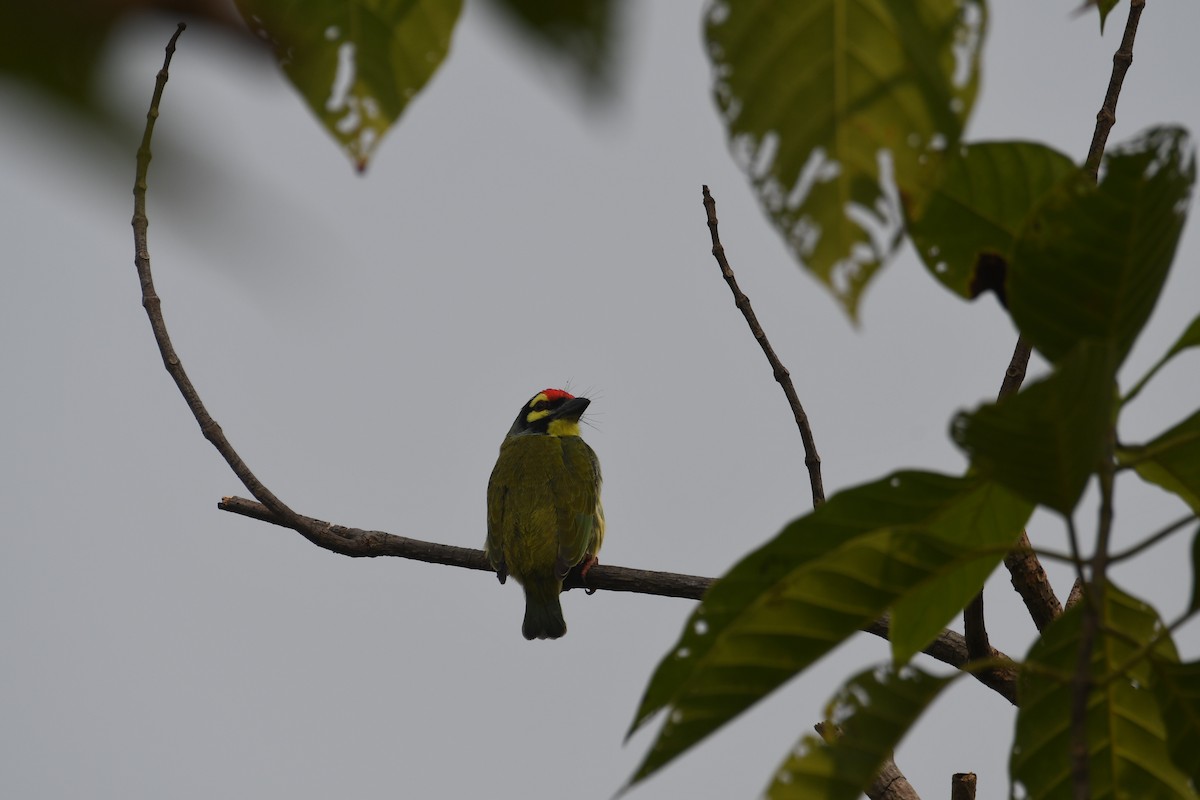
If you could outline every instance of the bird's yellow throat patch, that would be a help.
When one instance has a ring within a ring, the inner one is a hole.
[[[575,420],[558,419],[560,420],[553,420],[548,424],[547,431],[550,436],[581,436],[579,422]]]

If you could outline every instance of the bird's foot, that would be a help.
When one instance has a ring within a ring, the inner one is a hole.
[[[595,594],[596,588],[591,588],[586,585],[587,581],[587,575],[591,568],[598,563],[598,558],[594,555],[588,555],[581,564],[580,571],[580,578],[584,585],[586,595]]]

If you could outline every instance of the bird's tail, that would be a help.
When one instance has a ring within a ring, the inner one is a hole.
[[[553,578],[548,579],[532,579],[525,583],[526,611],[521,631],[526,639],[556,639],[561,637],[567,632],[560,601],[561,582]]]

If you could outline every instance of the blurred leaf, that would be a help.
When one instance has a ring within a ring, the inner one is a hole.
[[[1200,527],[1193,538],[1192,549],[1192,564],[1193,576],[1192,574],[1193,586],[1191,600],[1187,609],[1187,614],[1190,615],[1200,610]]]
[[[573,0],[569,3],[558,0],[494,0],[494,5],[530,40],[543,47],[580,77],[584,89],[593,97],[602,97],[610,91],[614,81],[612,73],[614,45],[618,43],[618,19],[624,4],[621,0]]]
[[[988,288],[998,289],[1002,297],[1004,275],[1016,235],[1033,209],[1052,187],[1079,170],[1070,158],[1040,143],[1004,141],[963,145],[957,158],[948,158],[925,207],[917,217],[909,216],[908,232],[927,269],[948,288],[969,300]],[[991,267],[999,270],[998,280],[990,280],[986,273]]]
[[[238,24],[226,4],[215,0],[93,0],[84,3],[78,0],[12,0],[0,3],[0,72],[31,83],[61,100],[82,109],[91,110],[92,82],[99,72],[97,64],[112,29],[125,18],[153,11],[169,11],[190,22],[198,19],[224,26]],[[164,26],[163,47],[174,28],[174,19],[169,26]]]
[[[1200,410],[1145,445],[1137,446],[1124,446],[1118,449],[1118,463],[1124,466],[1132,466],[1143,479],[1179,496],[1198,514],[1200,514]]]
[[[1118,364],[1123,361],[1152,311],[1169,270],[1186,216],[1196,163],[1187,134],[1180,128],[1155,128],[1106,155],[1099,185],[1093,187],[1083,174],[1051,191],[1042,207],[1032,215],[1018,237],[1009,269],[1007,290],[1011,314],[1020,331],[1051,361],[1059,361],[1082,340],[1109,340],[1115,343]]]
[[[1200,315],[1197,315],[1173,345],[1164,355],[1134,387],[1122,400],[1122,404],[1132,401],[1153,376],[1171,359],[1179,353],[1187,349],[1200,346]]]
[[[1146,652],[1129,664],[1139,650],[1152,650],[1158,660],[1178,661],[1175,648],[1153,609],[1108,583],[1091,663],[1091,676],[1095,682],[1089,698],[1086,724],[1090,761],[1091,798],[1194,798],[1185,777],[1169,759],[1165,725],[1155,695],[1155,678]],[[1071,799],[1071,705],[1074,677],[1081,637],[1083,602],[1054,621],[1030,650],[1018,682],[1019,703],[1014,746],[1010,762],[1011,780],[1023,785],[1025,796],[1046,800]],[[1161,635],[1162,639],[1151,648],[1150,643]]]
[[[1053,509],[1066,516],[1070,514],[1102,457],[1113,417],[1115,362],[1111,346],[1084,344],[1072,355],[1062,360],[1055,372],[1018,393],[969,413],[960,413],[952,424],[952,437],[970,456],[973,469],[1008,487],[1030,501]]]
[[[451,37],[460,14],[462,0],[237,0],[238,7],[251,31],[272,45],[282,68],[313,111],[360,171],[364,170],[379,141],[434,74],[449,51]]]
[[[1196,786],[1200,786],[1200,710],[1200,662],[1179,663],[1172,659],[1154,659],[1155,679],[1154,688],[1165,726],[1169,754],[1175,765],[1185,772]]]
[[[648,686],[630,734],[663,708],[671,708],[662,729],[629,785],[642,780],[749,707],[885,611],[895,600],[956,567],[1017,539],[1031,509],[1007,501],[1005,492],[980,480],[903,471],[888,478],[839,493],[810,514],[789,524],[776,538],[742,560],[711,588],[688,622],[677,645],[662,660]],[[920,629],[929,619],[917,619],[912,629]],[[1002,512],[991,511],[999,496]]]
[[[119,19],[120,8],[104,4],[80,4],[63,0],[47,0],[47,2],[0,2],[0,70],[31,82],[73,104],[83,106],[88,101],[93,77],[97,72],[96,63],[112,28]]]
[[[714,95],[736,158],[747,173],[765,209],[798,259],[827,285],[853,318],[864,287],[897,245],[901,224],[896,188],[915,210],[924,205],[920,163],[942,149],[956,147],[978,87],[980,50],[986,26],[986,8],[982,0],[920,0],[896,4],[880,0],[811,0],[805,3],[772,3],[759,0],[727,0],[710,5],[705,34],[714,70]]]
[[[895,663],[902,664],[924,649],[979,592],[989,576],[1021,533],[1033,510],[1032,505],[998,484],[984,483],[979,490],[979,502],[961,505],[956,512],[948,512],[941,523],[929,529],[929,534],[945,537],[961,549],[957,556],[940,563],[927,563],[929,571],[919,584],[914,584],[891,607],[890,639]]]
[[[826,710],[826,725],[837,724],[842,734],[823,738],[810,734],[805,736],[795,750],[776,772],[766,794],[773,800],[807,800],[820,797],[824,800],[856,800],[874,780],[882,764],[929,705],[958,676],[936,677],[912,667],[905,667],[898,672],[889,668],[868,670],[849,679]]]
[[[1108,15],[1111,11],[1118,4],[1119,0],[1088,0],[1088,2],[1094,3],[1098,10],[1100,23],[1100,30],[1103,35],[1105,22]]]

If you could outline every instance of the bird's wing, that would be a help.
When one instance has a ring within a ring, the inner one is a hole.
[[[563,469],[553,476],[554,490],[558,511],[558,571],[561,577],[586,557],[597,553],[603,538],[604,519],[600,501],[601,474],[598,460],[590,447],[579,437],[560,437]]]
[[[523,582],[528,575],[551,574],[556,570],[558,520],[555,476],[563,472],[563,460],[557,438],[546,436],[519,436],[504,440],[490,480],[488,491],[488,532],[485,550],[492,565],[500,574],[510,573]]]
[[[504,532],[507,519],[508,527],[512,526],[510,506],[509,488],[514,477],[512,453],[506,454],[505,448],[502,444],[499,457],[490,476],[487,493],[487,535],[485,545],[485,555],[502,583],[506,580],[508,571],[504,553]]]

